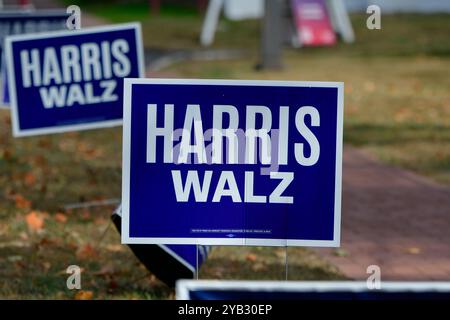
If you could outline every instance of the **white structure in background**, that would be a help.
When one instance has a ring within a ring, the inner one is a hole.
[[[222,10],[224,10],[225,17],[231,20],[239,20],[259,18],[263,16],[264,12],[264,0],[248,0],[244,1],[240,0],[210,0],[209,3],[204,21],[201,34],[200,41],[203,46],[208,46],[212,44],[217,26]]]
[[[347,43],[351,43],[355,41],[355,36],[354,32],[348,13],[346,6],[342,0],[327,0],[326,2],[331,22],[336,33],[340,35],[343,41]]]
[[[244,0],[246,1],[238,0],[226,0],[224,4],[224,13],[225,17],[231,20],[240,20],[257,18],[261,18],[264,13],[264,0]]]
[[[200,38],[200,43],[204,46],[208,46],[212,44],[222,10],[223,10],[225,17],[231,20],[239,20],[257,18],[261,18],[264,13],[264,0],[210,0],[209,3],[204,21]],[[331,22],[335,31],[341,36],[344,42],[350,43],[354,41],[354,32],[343,0],[327,0],[327,5],[330,16]]]

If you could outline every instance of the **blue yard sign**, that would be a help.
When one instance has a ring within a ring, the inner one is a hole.
[[[139,23],[119,25],[68,31],[10,36],[6,38],[5,47],[8,70],[8,81],[12,115],[13,133],[16,137],[114,126],[122,124],[123,79],[127,77],[142,77],[144,72],[141,32]]]
[[[0,11],[0,55],[2,55],[3,47],[3,42],[6,36],[16,34],[43,32],[55,30],[63,30],[66,26],[66,21],[69,15],[65,10],[52,9],[50,10],[4,10]]]
[[[289,82],[269,81],[126,79],[124,92],[123,171],[122,200],[122,243],[298,246],[339,246],[340,237],[343,100],[343,84],[326,82]]]
[[[6,68],[4,62],[3,47],[4,39],[9,35],[30,33],[45,32],[56,30],[62,30],[66,28],[66,21],[69,15],[65,10],[4,10],[0,11],[0,70],[2,81],[2,86],[0,89],[0,108],[9,106],[9,96],[7,88]]]

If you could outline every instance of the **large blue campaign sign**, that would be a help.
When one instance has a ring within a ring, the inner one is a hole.
[[[218,80],[205,80],[125,79],[124,104],[122,214],[122,243],[234,245],[311,246],[339,246],[340,235],[343,102],[343,83]]]
[[[13,136],[24,136],[122,125],[122,111],[123,79],[127,77],[142,77],[144,72],[141,31],[139,23],[76,30],[11,36],[6,38],[5,48],[8,68],[8,80],[12,114]]]

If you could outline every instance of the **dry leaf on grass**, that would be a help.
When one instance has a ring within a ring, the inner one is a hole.
[[[42,263],[42,266],[43,268],[46,272],[49,271],[50,267],[51,269],[52,264],[50,262],[46,261]]]
[[[81,218],[84,220],[90,220],[91,218],[91,214],[89,210],[86,209],[85,208],[81,214]]]
[[[27,200],[26,198],[19,194],[18,194],[14,196],[14,199],[16,208],[21,209],[27,209],[31,208],[31,201]]]
[[[257,256],[255,254],[251,253],[249,254],[247,254],[246,259],[248,261],[253,262],[257,260]]]
[[[42,213],[35,211],[33,211],[26,215],[25,219],[29,229],[32,231],[39,231],[43,229],[44,223],[44,217]]]
[[[111,276],[115,274],[117,272],[112,264],[106,264],[98,271],[93,273],[93,275],[100,276]]]
[[[93,222],[95,223],[93,224],[99,225],[103,225],[107,223],[105,219],[102,217],[97,217]]]
[[[29,187],[33,186],[36,182],[36,178],[32,172],[28,172],[24,177],[24,181],[25,185]]]
[[[66,215],[62,213],[56,213],[54,217],[55,220],[60,223],[66,223],[68,219]]]
[[[79,259],[89,259],[94,258],[98,256],[98,254],[94,247],[91,247],[93,246],[89,244],[85,244],[85,245],[81,247],[77,250],[76,255]]]
[[[93,298],[93,293],[94,292],[90,291],[81,290],[77,292],[74,297],[75,300],[92,300]]]

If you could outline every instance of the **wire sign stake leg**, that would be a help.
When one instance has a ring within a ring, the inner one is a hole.
[[[288,246],[286,246],[285,249],[285,281],[288,281]]]
[[[199,252],[199,247],[197,243],[196,248],[196,280],[200,279],[199,278],[199,256],[198,258]]]

